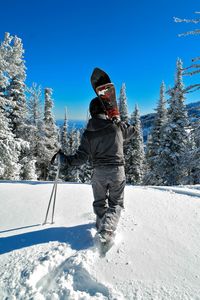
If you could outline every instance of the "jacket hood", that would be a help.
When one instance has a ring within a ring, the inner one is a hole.
[[[112,121],[107,119],[97,118],[91,118],[88,123],[87,126],[86,130],[91,131],[96,131],[101,130],[111,125],[112,123]]]

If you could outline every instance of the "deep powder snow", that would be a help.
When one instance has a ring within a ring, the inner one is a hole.
[[[90,185],[59,183],[56,203],[55,224],[42,226],[53,183],[25,182],[2,182],[0,184],[0,198],[1,202],[0,219],[0,299],[22,300],[31,299],[35,300],[94,299],[145,299],[162,299],[166,300],[173,299],[200,299],[200,257],[199,253],[200,245],[200,186],[164,187],[139,187],[127,186],[125,192],[125,207],[118,228],[115,244],[107,254],[105,258],[100,258],[98,250],[93,243],[93,237],[95,233],[94,223],[95,219],[92,210],[92,190]]]

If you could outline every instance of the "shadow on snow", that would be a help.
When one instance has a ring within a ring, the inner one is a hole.
[[[56,182],[54,181],[37,181],[21,180],[0,180],[0,184],[19,184],[36,185],[46,185],[50,184],[52,185]],[[58,184],[62,184],[66,185],[70,184],[71,186],[71,184],[78,185],[82,184],[83,185],[90,185],[90,183],[80,183],[76,182],[64,181],[58,180]]]
[[[88,248],[93,245],[93,240],[91,235],[90,230],[94,226],[93,222],[88,224],[80,225],[72,227],[57,227],[40,230],[7,237],[0,238],[0,254],[2,254],[27,247],[39,244],[47,243],[53,241],[57,241],[62,243],[66,243],[70,245],[72,249],[77,250],[83,250]]]

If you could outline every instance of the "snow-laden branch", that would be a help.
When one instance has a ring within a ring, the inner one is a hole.
[[[180,37],[190,35],[199,35],[200,33],[200,29],[195,29],[197,30],[194,30],[186,32],[179,34],[177,35]]]
[[[184,89],[183,89],[182,93],[184,94],[193,92],[200,89],[200,84],[193,84],[195,85],[191,85],[187,87]],[[176,92],[176,87],[172,87],[174,88],[169,88],[166,92],[168,95],[173,96]]]
[[[184,89],[184,93],[190,93],[200,89],[200,84],[193,84],[195,85],[191,85],[187,87]]]
[[[200,64],[192,64],[191,66],[181,69],[183,70],[187,70],[193,68],[200,68]]]
[[[183,19],[175,17],[174,16],[174,21],[177,23],[183,23],[181,22],[190,23],[194,23],[195,24],[200,23],[200,19]]]
[[[189,76],[188,75],[190,76],[200,73],[200,68],[199,70],[195,70],[190,72],[183,73],[183,75]]]
[[[200,60],[200,56],[195,58],[194,59],[193,57],[192,62],[196,62],[196,61]]]

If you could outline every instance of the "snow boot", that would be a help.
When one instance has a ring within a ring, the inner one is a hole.
[[[100,256],[101,257],[105,257],[107,252],[109,251],[114,244],[115,234],[113,231],[107,231],[103,230],[105,231],[98,232],[95,237],[96,243],[99,250]]]

